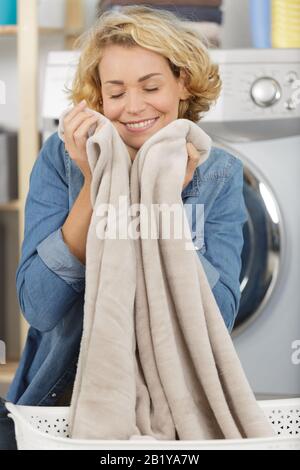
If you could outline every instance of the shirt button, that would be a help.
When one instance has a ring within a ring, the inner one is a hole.
[[[55,398],[57,396],[56,393],[52,393],[51,397]]]

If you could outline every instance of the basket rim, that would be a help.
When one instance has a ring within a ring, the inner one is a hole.
[[[42,409],[47,412],[58,410],[63,416],[67,413],[70,407],[41,407],[22,405],[17,405],[6,401],[5,406],[9,412],[8,415],[14,422],[16,420],[21,422],[23,426],[39,437],[45,439],[50,440],[59,444],[66,444],[75,446],[84,444],[90,446],[102,444],[114,447],[117,445],[122,446],[126,442],[126,446],[137,445],[145,445],[147,441],[130,439],[125,441],[115,439],[111,440],[105,439],[101,440],[91,439],[73,439],[49,435],[33,427],[24,417],[20,411],[21,408],[31,410]],[[148,441],[146,445],[158,448],[162,446],[171,448],[176,447],[181,447],[185,445],[197,446],[202,445],[218,445],[227,446],[245,444],[249,445],[262,444],[286,443],[299,442],[299,437],[291,436],[281,436],[275,435],[274,437],[262,438],[219,439],[201,440],[166,440]],[[257,400],[258,403],[263,409],[274,408],[275,402],[281,406],[300,406],[300,398],[291,398],[293,399],[271,400]]]
[[[71,406],[43,406],[21,405],[15,404],[6,400],[5,405],[9,412],[11,407],[15,410],[22,409],[30,411],[31,410],[33,411],[37,409],[41,409],[45,412],[53,413],[54,408],[59,414],[67,414]],[[282,399],[266,400],[257,400],[257,404],[264,410],[271,408],[277,408],[289,406],[293,406],[300,407],[300,395],[299,397],[287,398]]]

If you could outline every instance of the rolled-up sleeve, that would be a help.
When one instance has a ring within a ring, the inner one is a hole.
[[[85,280],[85,266],[73,255],[64,241],[61,228],[59,228],[53,232],[37,246],[37,250],[38,254],[47,267],[55,273],[74,289],[78,292],[81,292],[84,286]]]
[[[62,237],[61,228],[69,212],[68,184],[67,180],[63,144],[55,132],[44,144],[30,174],[29,189],[25,206],[25,227],[20,259],[16,274],[16,286],[20,308],[29,324],[40,331],[48,331],[54,328],[68,311],[81,294],[85,286],[85,267],[70,251]]]

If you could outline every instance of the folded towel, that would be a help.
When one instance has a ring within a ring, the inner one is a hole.
[[[86,255],[86,284],[84,310],[84,324],[78,365],[70,409],[71,434],[72,438],[99,439],[130,439],[140,436],[158,439],[183,440],[274,436],[274,432],[259,406],[248,383],[230,337],[211,290],[201,263],[195,251],[186,249],[186,243],[192,244],[181,196],[187,161],[186,142],[192,142],[205,160],[210,152],[211,139],[197,124],[185,119],[175,120],[155,133],[145,141],[132,163],[125,144],[113,124],[99,112],[99,124],[91,128],[87,142],[88,161],[92,172],[91,197],[93,212],[87,238]],[[148,209],[139,211],[140,237],[115,238],[105,235],[112,227],[113,223],[108,216],[106,228],[98,210],[108,203],[117,208],[121,197],[127,201],[118,214],[121,223],[131,204]],[[177,205],[182,213],[185,229],[178,239],[171,232],[169,240],[162,237],[162,229],[154,217],[157,237],[144,237],[148,223],[147,215],[155,204]],[[59,122],[59,135],[63,139],[63,120],[68,110],[64,110]]]
[[[217,48],[221,47],[222,37],[222,26],[216,23],[212,22],[206,22],[204,21],[196,22],[191,21],[186,23],[190,30],[191,30],[201,34],[206,40],[206,46],[210,48]]]
[[[103,9],[110,5],[116,5],[116,4],[125,6],[133,4],[136,4],[150,6],[165,4],[164,5],[170,4],[171,5],[177,5],[198,6],[203,6],[218,7],[222,5],[222,0],[186,0],[188,1],[180,0],[150,0],[146,1],[140,0],[103,0],[99,2],[99,8]]]
[[[218,24],[222,24],[222,18],[223,14],[221,9],[216,7],[187,5],[182,3],[181,5],[177,4],[176,5],[166,4],[157,4],[153,5],[153,8],[159,10],[167,10],[184,19],[196,22],[204,21],[209,22],[214,22]],[[116,4],[110,4],[105,8],[117,11],[122,9],[124,5]]]

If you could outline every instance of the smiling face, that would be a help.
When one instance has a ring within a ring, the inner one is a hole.
[[[132,160],[145,141],[160,129],[178,118],[178,110],[180,99],[187,99],[189,94],[185,88],[182,74],[178,79],[174,76],[166,59],[159,54],[138,46],[128,47],[117,45],[110,45],[105,48],[104,53],[98,68],[100,77],[103,102],[103,113],[112,123],[127,146]],[[142,121],[138,128],[125,125],[133,121]],[[113,82],[124,82],[122,83],[110,83]],[[140,126],[145,124],[145,128]]]

